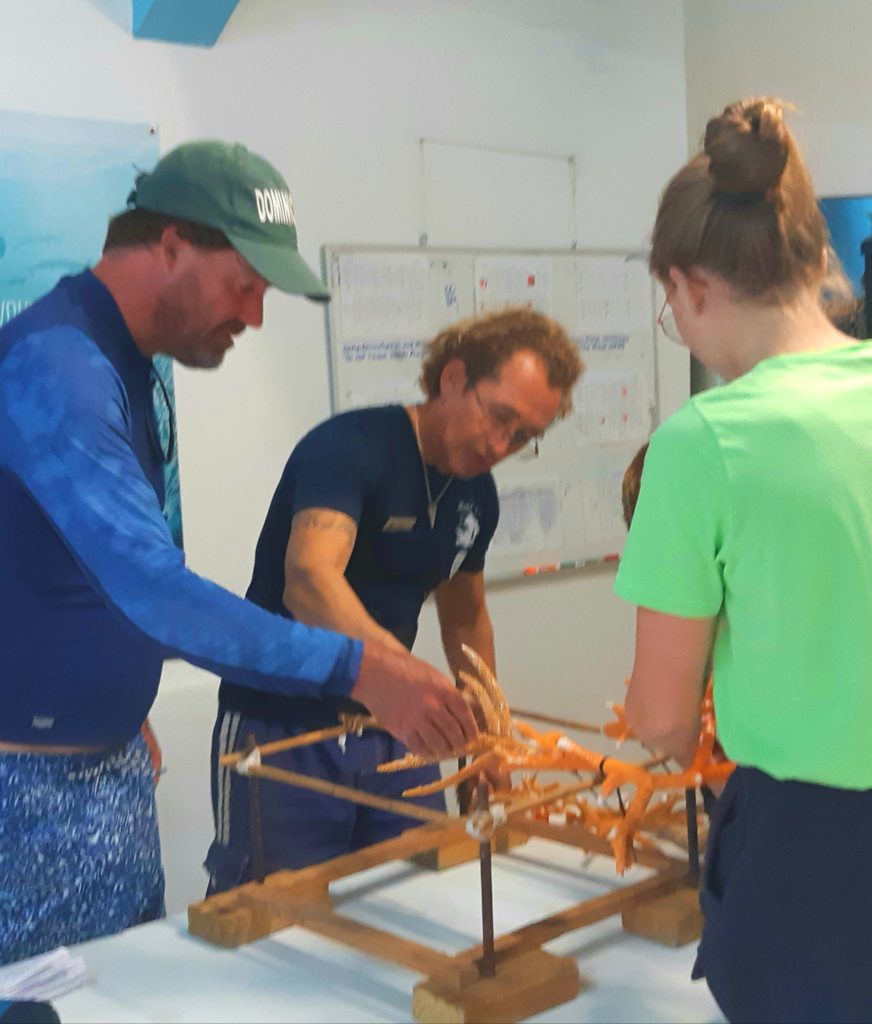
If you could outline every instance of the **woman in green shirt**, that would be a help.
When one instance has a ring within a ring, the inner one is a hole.
[[[661,322],[727,384],[696,396],[656,431],[648,451],[640,497],[615,587],[617,594],[638,605],[636,657],[625,709],[633,729],[646,742],[688,763],[699,734],[699,708],[709,656],[713,657],[714,693],[720,741],[739,767],[728,783],[712,824],[702,895],[705,924],[695,977],[704,977],[730,1021],[872,1020],[872,885],[862,852],[872,838],[872,562],[872,350],[836,330],[819,303],[829,241],[812,184],[777,100],[751,99],[731,105],[707,125],[704,147],[667,185],[657,214],[650,265],[667,294]]]

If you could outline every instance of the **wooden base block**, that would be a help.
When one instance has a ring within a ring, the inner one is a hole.
[[[702,915],[699,904],[699,894],[696,888],[684,886],[664,896],[640,902],[622,912],[622,925],[626,932],[647,938],[668,946],[679,947],[699,939],[702,931]]]
[[[430,870],[441,870],[479,859],[479,843],[470,837],[461,837],[429,850],[416,854],[409,859],[418,866]],[[523,833],[506,827],[497,829],[491,842],[492,853],[505,853],[511,848],[524,845],[528,837]]]
[[[462,977],[431,977],[415,985],[412,1000],[412,1011],[415,1020],[429,1024],[455,1024],[503,1022],[516,1022],[573,999],[583,988],[575,961],[536,949],[508,957],[498,958],[496,974],[493,978],[479,978],[467,970]]]
[[[232,948],[257,940],[296,923],[300,916],[300,908],[317,903],[329,903],[328,882],[318,880],[300,884],[282,885],[283,878],[293,879],[293,872],[280,872],[269,876],[264,884],[251,882],[188,906],[188,932],[216,945]]]

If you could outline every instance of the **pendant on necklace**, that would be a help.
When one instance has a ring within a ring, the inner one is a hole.
[[[428,516],[430,524],[432,530],[435,526],[435,522],[437,511],[437,502],[430,502],[428,505]]]

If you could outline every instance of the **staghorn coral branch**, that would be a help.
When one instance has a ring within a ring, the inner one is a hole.
[[[458,675],[465,692],[469,693],[477,702],[483,713],[487,727],[487,732],[498,735],[502,734],[501,724],[498,713],[486,689],[479,680],[463,670],[459,670]]]
[[[423,785],[405,790],[402,795],[406,797],[412,797],[429,795],[440,790],[459,783],[470,777],[479,773],[490,756],[489,752],[478,757],[465,767],[452,775],[429,784]]]
[[[501,735],[507,736],[511,735],[511,716],[507,700],[494,675],[488,666],[478,653],[471,647],[465,644],[461,644],[461,649],[475,670],[482,684],[486,689],[499,716]]]

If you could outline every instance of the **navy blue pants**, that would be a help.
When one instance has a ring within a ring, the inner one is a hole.
[[[393,837],[422,822],[415,819],[359,805],[301,788],[263,779],[259,781],[265,873],[308,866]],[[219,755],[244,748],[251,733],[259,745],[329,725],[335,722],[301,723],[292,729],[282,722],[260,720],[222,709],[214,726],[212,746],[212,796],[215,836],[204,864],[210,876],[208,894],[214,894],[248,881],[251,877],[249,780],[217,764]],[[438,779],[438,765],[389,774],[376,774],[377,764],[405,756],[406,748],[386,733],[372,729],[361,736],[347,735],[344,744],[335,739],[266,756],[266,765],[305,774],[391,798],[401,798],[402,790]],[[440,792],[413,802],[445,812],[445,796]]]
[[[732,1022],[872,1022],[872,874],[868,860],[872,842],[872,790],[854,791],[797,782],[781,782],[755,769],[737,768],[718,801],[712,822],[701,893],[704,927],[693,977],[704,977],[723,1013]]]

